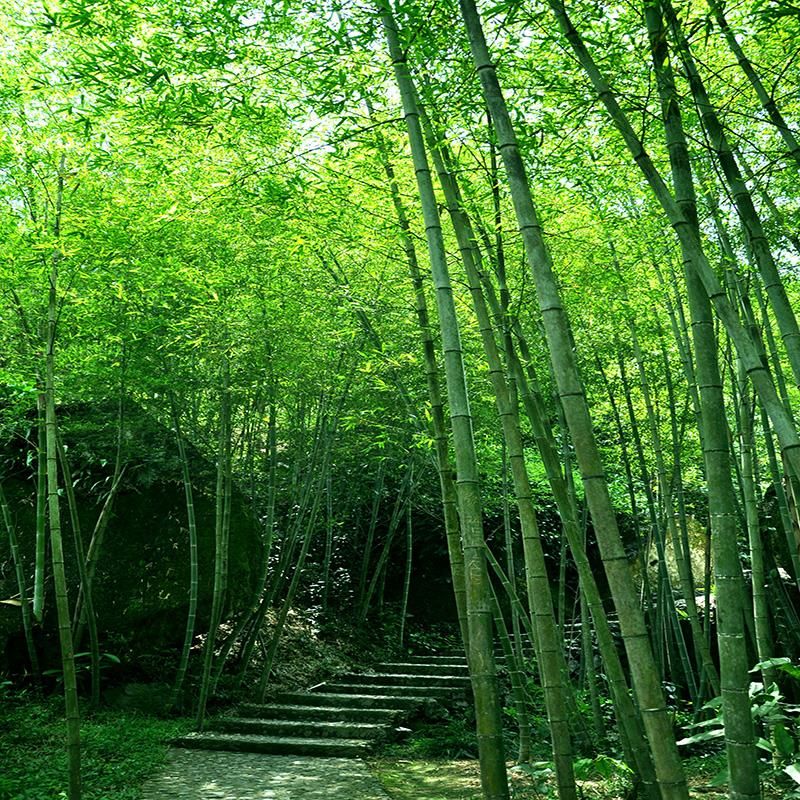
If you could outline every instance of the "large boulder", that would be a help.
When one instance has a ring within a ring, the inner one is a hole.
[[[181,645],[185,625],[189,586],[189,556],[186,502],[174,433],[146,412],[129,404],[125,414],[123,457],[126,468],[107,529],[94,583],[93,596],[104,649],[113,653],[135,649],[139,653],[153,653]],[[59,408],[59,422],[70,458],[84,543],[88,544],[110,484],[116,447],[116,412],[108,407]],[[18,535],[29,591],[32,585],[35,530],[35,455],[28,434],[5,444],[4,486]],[[247,606],[256,586],[262,553],[261,529],[242,493],[233,486],[230,535],[228,610]],[[197,521],[199,565],[199,632],[208,618],[213,581],[215,498],[215,465],[190,444],[188,450]],[[0,670],[18,670],[24,661],[19,607],[0,602]],[[46,662],[56,656],[55,609],[48,560],[47,604],[43,628],[37,632]],[[74,603],[78,587],[75,551],[66,500],[62,493],[62,522],[68,574],[70,603]],[[4,528],[0,532],[0,601],[16,596],[18,590]]]

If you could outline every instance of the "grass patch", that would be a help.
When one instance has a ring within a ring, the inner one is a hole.
[[[478,760],[429,759],[405,758],[387,756],[371,760],[370,768],[393,800],[482,800]],[[557,796],[550,765],[540,762],[535,764],[516,766],[508,764],[512,800],[553,800]],[[629,800],[631,793],[630,785],[625,774],[593,774],[593,769],[582,769],[576,764],[584,779],[578,781],[581,797],[587,800]],[[705,758],[690,759],[685,762],[692,800],[706,800],[725,797],[727,793],[724,786],[709,787],[708,782],[719,770],[724,760],[715,753]],[[786,800],[794,796],[783,786],[777,785],[771,776],[766,776],[763,787],[765,800]]]
[[[98,710],[90,713],[83,709],[84,715],[81,720],[83,793],[84,800],[135,800],[140,797],[142,783],[157,771],[164,761],[168,740],[187,730],[190,724],[185,720],[164,720],[130,711]],[[66,796],[67,778],[67,759],[65,749],[65,728],[62,699],[54,697],[40,700],[27,695],[4,695],[0,706],[0,800],[54,800]]]
[[[481,797],[479,775],[477,762],[470,760],[445,760],[393,759],[386,758],[373,760],[369,765],[393,800],[470,800]]]
[[[482,800],[479,765],[476,760],[428,760],[388,758],[374,759],[370,764],[372,770],[393,800]],[[511,763],[507,764],[512,800],[542,800],[556,797],[555,785],[552,780],[552,767],[548,764],[539,762],[531,765],[515,766]],[[628,782],[623,776],[610,776],[604,779],[589,776],[579,782],[582,797],[588,800],[627,800],[630,790]]]

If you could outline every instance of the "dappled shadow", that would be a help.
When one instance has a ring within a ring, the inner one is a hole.
[[[477,800],[482,796],[480,782],[478,762],[474,760],[435,760],[401,759],[397,760],[381,759],[373,763],[374,768],[393,798],[400,800],[416,800],[421,797],[427,800]]]
[[[387,800],[387,796],[361,760],[353,759],[319,758],[194,750],[173,750],[162,776],[152,780],[144,787],[142,800],[323,800]]]

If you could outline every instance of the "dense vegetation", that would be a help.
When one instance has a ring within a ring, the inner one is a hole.
[[[11,1],[0,12],[0,395],[3,633],[10,643],[3,668],[14,685],[64,689],[71,800],[81,796],[79,694],[100,705],[110,663],[175,648],[161,711],[184,710],[203,728],[209,702],[244,685],[265,696],[278,666],[280,637],[295,606],[321,627],[349,616],[356,627],[391,611],[401,645],[408,640],[407,617],[437,603],[436,584],[452,583],[453,614],[470,659],[483,796],[489,800],[509,798],[504,718],[514,717],[518,761],[528,763],[545,735],[552,746],[544,791],[577,800],[576,768],[598,753],[619,764],[647,800],[687,800],[686,757],[725,748],[724,783],[731,800],[756,800],[768,784],[787,797],[800,789],[796,709],[800,587],[800,332],[796,316],[800,243],[798,44],[800,11],[786,0],[614,3],[550,0],[334,3],[203,0],[189,4],[65,0],[54,6]],[[511,695],[505,715],[498,690],[494,642],[503,650]]]

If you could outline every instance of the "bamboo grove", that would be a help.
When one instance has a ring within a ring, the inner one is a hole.
[[[219,686],[247,683],[264,696],[278,660],[281,630],[301,597],[322,610],[349,607],[360,624],[380,611],[392,568],[402,576],[400,642],[405,637],[418,511],[436,519],[470,667],[484,798],[508,799],[507,759],[531,760],[531,714],[546,713],[555,797],[577,800],[576,758],[617,752],[646,800],[689,800],[685,755],[700,742],[724,741],[730,800],[760,799],[763,780],[775,781],[789,797],[800,781],[793,714],[800,633],[800,331],[797,323],[800,206],[797,48],[800,12],[785,0],[613,3],[553,0],[483,3],[468,0],[295,3],[202,2],[185,6],[68,1],[56,9],[11,4],[2,14],[1,84],[0,419],[4,435],[28,438],[33,525],[21,531],[10,496],[0,498],[31,674],[39,672],[33,631],[49,613],[59,634],[71,768],[70,799],[80,797],[80,719],[74,652],[85,645],[91,654],[91,701],[100,702],[103,621],[92,600],[113,533],[115,496],[129,479],[128,411],[140,407],[169,430],[185,500],[186,624],[168,706],[193,713],[200,729]],[[80,510],[60,417],[81,403],[104,409],[114,442],[89,508]],[[230,585],[232,497],[238,492],[252,504],[262,544],[251,598]],[[214,463],[213,574],[200,574],[192,451]],[[508,754],[494,642],[504,651],[518,750]],[[212,587],[208,609],[197,598],[203,581]],[[535,659],[525,659],[524,636],[534,641]]]

